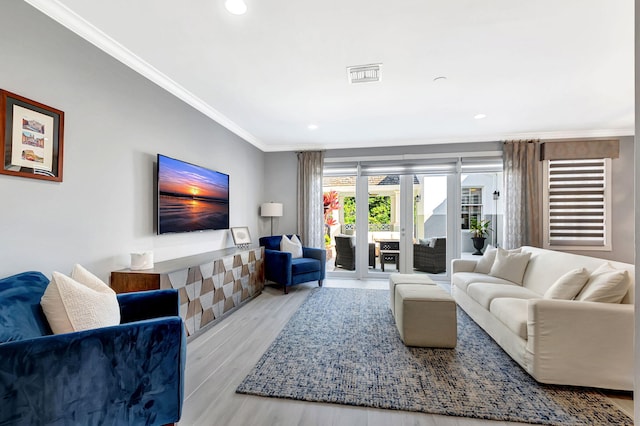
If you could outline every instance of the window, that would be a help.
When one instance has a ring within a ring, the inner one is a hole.
[[[609,218],[611,206],[610,197],[610,171],[611,159],[571,160],[545,160],[544,165],[545,190],[544,195],[544,247],[556,249],[591,250],[611,250],[610,241],[610,223]]]
[[[471,221],[474,217],[478,221],[482,219],[482,188],[478,187],[463,187],[462,190],[461,213],[461,229],[469,229]]]

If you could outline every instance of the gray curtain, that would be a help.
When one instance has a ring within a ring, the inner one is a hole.
[[[309,247],[324,248],[324,240],[323,191],[323,171],[324,151],[305,151],[297,153],[298,161],[298,182],[297,186],[298,214],[298,233],[302,240],[303,245]]]
[[[540,187],[541,183],[540,141],[506,141],[504,145],[504,164],[505,228],[504,243],[506,249],[511,249],[526,245],[540,247],[542,240],[541,224],[542,202]]]

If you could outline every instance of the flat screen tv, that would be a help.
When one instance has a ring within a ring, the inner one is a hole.
[[[229,229],[229,175],[158,154],[157,159],[157,225],[157,233],[162,234],[225,229]]]

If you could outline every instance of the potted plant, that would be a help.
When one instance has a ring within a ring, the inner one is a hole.
[[[483,255],[482,250],[485,244],[486,236],[491,229],[489,226],[491,221],[483,219],[479,220],[475,217],[472,217],[470,223],[469,229],[472,235],[473,244],[476,251],[472,255]]]

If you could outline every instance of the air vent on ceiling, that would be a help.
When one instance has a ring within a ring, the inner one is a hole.
[[[381,68],[382,64],[371,64],[369,65],[364,65],[347,67],[348,77],[350,84],[369,82],[374,82],[381,81]]]

